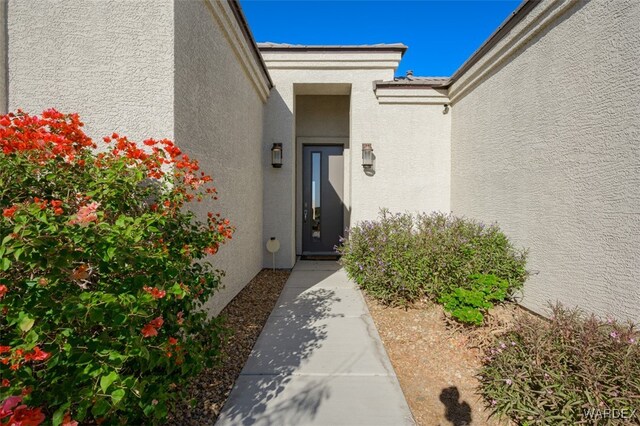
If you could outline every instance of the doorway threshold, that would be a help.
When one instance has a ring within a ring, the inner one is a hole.
[[[336,261],[340,259],[341,255],[334,253],[324,253],[304,253],[300,256],[300,260],[306,260],[327,261]]]

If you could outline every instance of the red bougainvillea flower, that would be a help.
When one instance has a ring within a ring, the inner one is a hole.
[[[2,300],[5,295],[6,295],[8,291],[8,287],[5,285],[0,285],[0,300]]]
[[[9,352],[11,351],[11,347],[9,346],[0,346],[0,354]]]
[[[17,210],[17,206],[13,206],[3,210],[3,216],[8,218],[12,218]]]
[[[2,387],[8,387],[10,386],[10,382],[9,380],[5,378],[6,379],[2,379],[1,386]]]
[[[215,255],[216,254],[218,250],[218,246],[216,245],[212,245],[214,246],[207,247],[204,249],[204,253],[211,255]]]
[[[149,323],[150,324],[155,327],[158,328],[162,327],[162,326],[164,322],[163,318],[161,316],[156,318]]]
[[[81,130],[83,124],[80,120],[78,114],[63,114],[52,108],[43,112],[41,117],[29,115],[20,110],[15,113],[8,114],[0,118],[0,148],[6,156],[17,152],[25,154],[33,160],[39,162],[59,157],[71,160],[84,149],[95,146],[91,139]]]
[[[179,342],[178,341],[177,339],[173,337],[169,337],[168,341],[170,345],[175,345]]]
[[[144,337],[149,337],[156,336],[158,335],[157,330],[156,328],[149,324],[147,324],[142,328],[141,333]]]
[[[161,317],[157,317],[144,326],[141,332],[144,337],[158,336],[157,329],[161,328],[164,322],[163,318]]]
[[[75,224],[86,225],[90,223],[98,220],[96,212],[101,203],[95,202],[91,203],[80,207],[76,215],[77,216],[68,223]]]
[[[71,417],[70,413],[66,413],[64,416],[61,426],[78,426],[78,422],[74,420],[71,419]]]
[[[43,361],[50,357],[50,353],[45,352],[41,350],[38,346],[35,346],[32,353],[27,353],[24,357],[25,361]]]
[[[148,293],[151,294],[154,299],[159,299],[165,297],[166,293],[166,291],[153,287],[143,286],[143,290]]]

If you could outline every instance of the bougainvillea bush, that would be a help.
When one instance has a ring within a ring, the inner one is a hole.
[[[461,289],[485,292],[485,282],[477,279],[478,274],[491,275],[507,283],[502,290],[508,296],[521,287],[526,279],[526,251],[516,249],[497,225],[486,226],[482,223],[448,214],[437,213],[413,215],[409,214],[393,214],[383,209],[377,221],[364,221],[350,230],[348,239],[343,240],[337,250],[342,256],[341,260],[348,274],[368,293],[382,302],[393,305],[407,305],[422,297],[428,297],[434,300]]]
[[[100,150],[84,132],[78,115],[49,110],[36,117],[20,111],[0,117],[0,333],[0,425],[75,424],[151,424],[164,418],[173,401],[182,397],[181,389],[186,380],[214,360],[224,331],[216,318],[210,318],[200,309],[219,284],[222,274],[205,261],[233,234],[228,221],[213,213],[198,219],[184,204],[217,197],[210,178],[199,171],[198,163],[188,158],[170,140],[148,140],[139,145],[116,133],[105,138]]]
[[[498,337],[493,348],[488,348],[481,376],[481,392],[496,414],[513,420],[515,424],[535,425],[616,424],[640,424],[640,333],[635,325],[610,319],[601,320],[592,315],[588,316],[577,310],[555,305],[550,320],[546,321],[530,316],[525,316],[517,322],[514,329]]]

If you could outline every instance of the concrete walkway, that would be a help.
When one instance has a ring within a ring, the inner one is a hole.
[[[216,425],[384,425],[395,426],[415,424],[394,372],[360,291],[355,286],[336,262],[318,261],[300,261],[296,265],[286,285],[224,407]]]

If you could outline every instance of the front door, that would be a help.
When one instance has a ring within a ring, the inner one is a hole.
[[[343,146],[315,145],[305,145],[303,151],[302,247],[303,254],[335,254],[334,246],[338,245],[340,236],[343,235],[343,222],[344,212],[343,197],[344,177]]]

